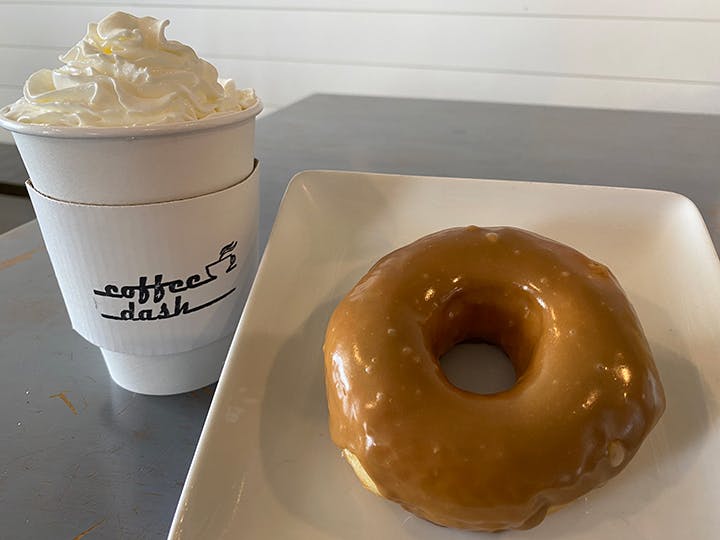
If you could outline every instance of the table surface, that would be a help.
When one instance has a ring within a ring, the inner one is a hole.
[[[165,538],[215,387],[169,397],[149,397],[131,393],[112,384],[97,348],[81,339],[71,328],[37,225],[34,221],[0,236],[0,359],[4,371],[0,382],[0,539],[78,538]],[[708,116],[608,111],[551,107],[344,96],[316,95],[260,119],[257,126],[257,154],[261,163],[260,242],[264,247],[286,184],[295,173],[308,169],[331,169],[457,177],[514,179],[651,188],[681,192],[699,206],[717,249],[720,241],[720,151],[720,116]]]

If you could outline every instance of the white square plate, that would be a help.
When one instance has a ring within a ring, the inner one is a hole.
[[[720,536],[720,431],[717,424],[720,399],[720,263],[696,206],[678,194],[645,190],[504,181],[413,177],[354,173],[309,171],[297,175],[288,187],[209,413],[174,520],[170,537],[178,539],[478,539],[492,536],[451,530],[431,525],[363,489],[329,438],[321,351],[326,323],[335,304],[380,256],[423,235],[444,228],[469,224],[519,226],[564,242],[611,266],[635,305],[655,355],[667,396],[667,412],[629,466],[607,485],[550,516],[533,531],[503,533],[502,539],[708,539]]]

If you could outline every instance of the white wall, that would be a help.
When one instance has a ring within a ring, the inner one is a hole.
[[[167,36],[187,43],[219,68],[221,75],[234,78],[240,86],[254,86],[270,111],[315,92],[403,96],[706,113],[720,113],[720,3],[716,0],[301,0],[176,0],[170,4],[136,1],[128,5],[106,1],[72,3],[65,0],[11,2],[0,0],[0,104],[8,103],[20,95],[23,81],[34,70],[58,65],[57,57],[84,35],[86,22],[96,21],[115,9],[172,20]]]

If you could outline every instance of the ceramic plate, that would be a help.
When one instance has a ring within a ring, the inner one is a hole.
[[[657,191],[538,183],[308,171],[295,176],[288,187],[219,384],[173,522],[172,539],[494,539],[498,536],[449,530],[429,524],[363,489],[329,438],[321,351],[326,323],[335,304],[381,255],[441,228],[471,224],[519,226],[564,242],[611,266],[637,310],[653,350],[667,395],[667,412],[627,468],[607,484],[552,515],[531,532],[508,532],[501,539],[711,539],[720,535],[720,431],[717,424],[720,399],[720,264],[702,219],[693,203],[680,195]]]

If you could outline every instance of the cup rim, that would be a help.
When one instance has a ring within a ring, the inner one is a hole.
[[[171,134],[209,129],[227,125],[247,122],[259,114],[264,109],[261,99],[256,97],[256,102],[249,108],[239,111],[224,112],[211,114],[201,119],[174,123],[132,126],[89,126],[85,127],[69,126],[57,126],[19,122],[9,119],[4,115],[11,105],[8,105],[0,109],[0,127],[12,132],[29,135],[46,137],[82,139],[87,138],[117,138],[140,137]]]

